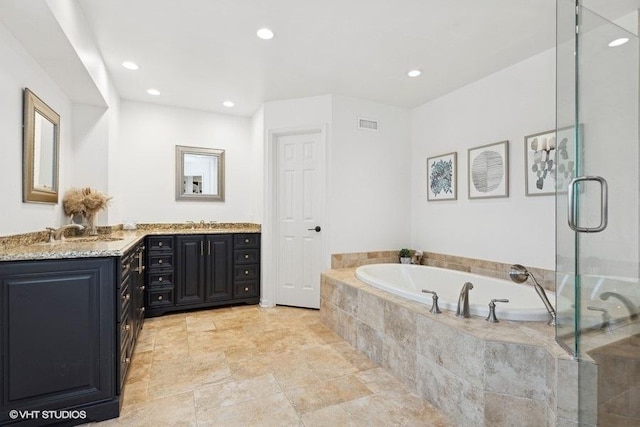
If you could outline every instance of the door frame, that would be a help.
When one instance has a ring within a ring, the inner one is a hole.
[[[262,273],[261,282],[262,286],[261,293],[260,305],[264,307],[272,307],[276,305],[276,299],[279,255],[277,251],[278,245],[279,225],[277,219],[278,171],[277,150],[276,143],[278,138],[282,136],[312,134],[319,134],[324,158],[319,166],[323,168],[324,179],[320,182],[319,189],[321,204],[319,211],[323,221],[322,227],[321,248],[322,258],[321,262],[322,270],[329,268],[327,246],[329,223],[327,215],[327,191],[329,150],[327,145],[327,125],[323,124],[294,127],[268,129],[266,133],[266,143],[264,157],[264,218],[261,230],[262,234],[262,242],[261,269]]]

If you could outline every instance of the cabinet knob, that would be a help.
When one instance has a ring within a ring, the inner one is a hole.
[[[131,297],[130,294],[126,294],[124,297],[125,302],[126,301],[130,300]]]
[[[144,285],[142,286],[141,286],[138,288],[142,291],[144,291],[145,287]]]
[[[127,357],[126,359],[125,357],[125,363],[128,364],[131,362],[131,358]]]
[[[249,259],[249,255],[247,253],[244,257],[245,259]]]
[[[163,280],[163,277],[159,277],[158,280],[160,282],[164,281]]]
[[[248,292],[250,290],[248,289],[250,288],[246,287],[244,288],[245,292]]]
[[[163,296],[161,295],[157,297],[159,298],[158,299],[159,301],[163,300]]]
[[[247,270],[246,269],[244,273],[246,274],[244,275],[247,275],[249,274],[249,271]]]
[[[128,324],[127,323],[124,327],[125,332],[126,331],[129,331],[131,328],[132,327]]]
[[[251,241],[249,239],[245,239],[245,243],[249,243]]]
[[[161,259],[157,262],[160,264],[164,263],[163,262],[163,260]]]
[[[159,242],[158,245],[158,246],[162,247],[163,246],[163,242]]]
[[[145,307],[141,307],[140,310],[141,313],[144,313],[145,311]]]

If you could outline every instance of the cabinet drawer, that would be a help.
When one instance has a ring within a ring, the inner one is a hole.
[[[259,249],[243,249],[239,250],[234,250],[234,260],[236,264],[248,264],[255,263],[259,262]]]
[[[258,270],[259,270],[258,266],[254,264],[255,265],[248,265],[236,266],[234,269],[235,274],[234,275],[235,280],[250,280],[258,278]]]
[[[147,305],[149,308],[158,307],[169,306],[173,305],[173,288],[164,288],[162,289],[149,289],[147,295]]]
[[[149,286],[157,287],[160,286],[173,286],[173,272],[169,271],[167,272],[157,272],[159,273],[153,272],[149,273],[148,278],[149,276],[148,282]]]
[[[259,246],[260,240],[260,234],[234,234],[234,249],[249,248],[255,248]]]
[[[149,269],[173,269],[173,254],[149,254]]]
[[[234,285],[234,297],[237,298],[253,297],[258,296],[259,286],[257,281],[248,281],[246,282],[239,282]]]
[[[148,236],[148,242],[149,250],[173,250],[173,236]]]

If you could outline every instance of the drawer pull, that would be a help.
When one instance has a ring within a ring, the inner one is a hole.
[[[247,288],[246,286],[244,289],[245,292],[248,292],[249,290],[248,286]]]
[[[131,362],[131,358],[127,357],[126,359],[125,357],[125,363],[128,364]]]
[[[138,288],[142,291],[146,290],[145,289],[145,286],[143,285]]]
[[[159,264],[163,264],[163,260],[161,258],[158,262]]]
[[[158,245],[160,247],[164,246],[163,245],[163,242],[159,242]]]
[[[145,311],[145,307],[141,307],[140,310],[141,313],[144,313]]]
[[[247,275],[249,274],[249,271],[247,270],[246,269],[244,273],[246,274],[244,275]]]
[[[123,298],[125,302],[126,301],[130,300],[131,297],[130,294],[126,294]]]
[[[245,239],[245,243],[249,243],[251,241],[249,239]]]
[[[127,323],[124,327],[125,332],[126,331],[129,331],[131,328],[132,327],[128,324]]]
[[[163,277],[159,277],[158,281],[161,282],[163,281]]]
[[[245,259],[249,259],[249,255],[247,253],[244,257]]]
[[[159,301],[163,300],[163,296],[161,295],[159,296],[158,297],[158,301]]]

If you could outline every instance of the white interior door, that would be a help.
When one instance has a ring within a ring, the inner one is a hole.
[[[277,249],[276,304],[313,308],[319,308],[320,300],[320,275],[322,267],[322,253],[323,243],[322,223],[324,180],[324,139],[322,133],[298,133],[294,134],[279,135],[276,140],[277,164]]]

